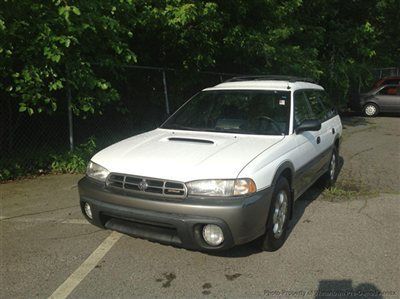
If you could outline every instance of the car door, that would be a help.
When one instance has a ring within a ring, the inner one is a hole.
[[[324,90],[314,90],[309,92],[315,95],[322,106],[323,112],[320,117],[321,125],[321,168],[321,172],[323,172],[330,161],[331,157],[332,148],[334,144],[337,133],[340,129],[338,127],[337,114],[338,116],[337,110],[334,105],[329,96]]]
[[[321,131],[307,131],[299,133],[295,133],[296,145],[296,158],[294,187],[296,195],[296,197],[304,192],[308,186],[314,182],[315,174],[319,167],[318,162],[319,162],[318,158],[321,152],[320,147],[320,137]],[[312,111],[305,92],[304,90],[296,90],[293,97],[294,101],[293,105],[294,109],[293,118],[294,130],[305,120],[316,119],[315,115]]]
[[[385,112],[395,112],[399,111],[400,107],[399,85],[386,85],[377,92],[374,97],[376,99],[380,109],[380,111]]]

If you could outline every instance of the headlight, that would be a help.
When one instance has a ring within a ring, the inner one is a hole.
[[[104,182],[109,174],[110,172],[105,168],[91,161],[90,161],[87,167],[86,174],[88,177]]]
[[[188,182],[186,185],[188,189],[188,195],[207,196],[234,196],[245,195],[256,192],[256,186],[253,180],[249,179],[232,179],[230,180],[203,180]]]

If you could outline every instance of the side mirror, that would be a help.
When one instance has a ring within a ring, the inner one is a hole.
[[[304,120],[295,130],[296,134],[307,131],[319,131],[321,128],[321,122],[318,120]]]

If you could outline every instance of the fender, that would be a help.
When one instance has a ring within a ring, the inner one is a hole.
[[[371,103],[375,104],[378,108],[379,110],[380,106],[378,102],[378,100],[376,100],[376,99],[372,97],[373,98],[369,98],[364,101],[366,102],[361,103],[361,108],[362,110],[365,106],[366,105],[370,103]]]
[[[339,152],[339,150],[342,142],[342,138],[341,138],[340,134],[337,133],[335,136],[334,141],[334,145],[337,145],[338,154]]]
[[[275,173],[273,180],[271,184],[272,187],[275,187],[275,185],[278,179],[286,169],[289,169],[290,171],[290,178],[289,178],[291,186],[291,190],[293,188],[292,183],[293,183],[294,175],[295,170],[293,165],[292,162],[286,160],[280,164]]]
[[[279,178],[285,171],[289,170],[290,172],[289,182],[290,186],[290,198],[291,196],[290,205],[290,212],[289,219],[292,219],[293,214],[294,202],[294,192],[293,187],[294,173],[295,171],[292,162],[288,161],[284,161],[284,162],[280,164],[275,173],[271,186],[273,188],[275,188],[276,183]]]

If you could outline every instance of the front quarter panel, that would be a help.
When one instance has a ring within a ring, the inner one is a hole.
[[[278,171],[282,165],[287,165],[294,172],[299,167],[302,160],[300,156],[293,159],[296,154],[296,141],[293,135],[288,135],[279,143],[265,151],[254,159],[242,169],[238,177],[247,177],[252,178],[255,182],[258,190],[262,190],[271,186],[274,184],[274,179]]]

